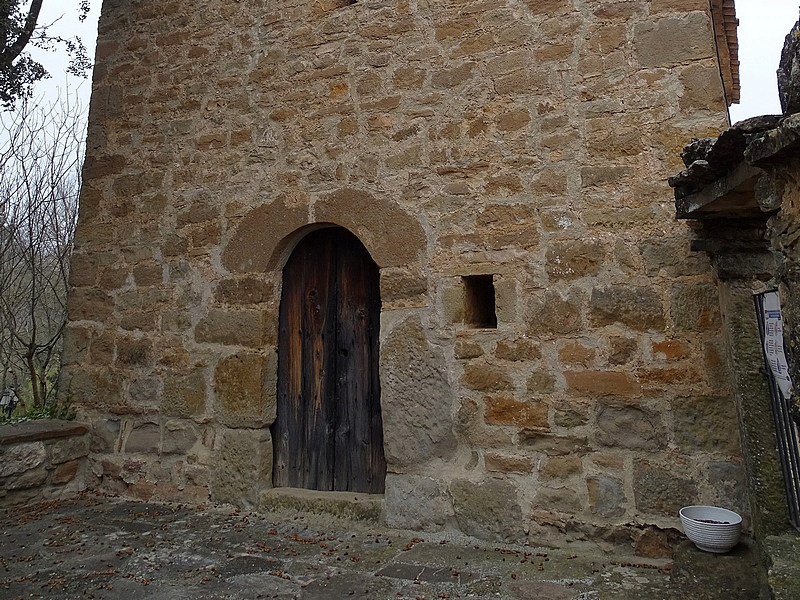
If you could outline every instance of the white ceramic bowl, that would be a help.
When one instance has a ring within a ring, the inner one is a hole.
[[[740,536],[742,519],[740,515],[735,512],[719,507],[699,505],[683,507],[679,512],[680,518],[687,537],[701,550],[716,553],[725,553],[732,549],[738,542]]]

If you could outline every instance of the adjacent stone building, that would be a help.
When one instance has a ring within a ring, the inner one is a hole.
[[[736,409],[713,269],[706,255],[690,253],[691,228],[675,220],[667,176],[680,168],[679,150],[690,136],[715,135],[728,126],[726,107],[738,94],[735,22],[732,0],[280,0],[243,1],[105,0],[100,25],[84,181],[74,257],[62,389],[93,428],[92,485],[133,496],[267,507],[274,501],[274,445],[291,441],[279,467],[319,448],[272,424],[297,396],[293,377],[312,387],[330,376],[334,386],[363,371],[379,390],[380,412],[365,419],[380,429],[385,468],[376,460],[384,517],[390,525],[418,528],[454,527],[484,538],[549,543],[586,537],[630,544],[645,555],[665,551],[679,506],[700,502],[725,505],[747,513]],[[331,350],[283,312],[300,307],[338,340],[345,325],[329,322],[321,297],[370,324],[367,310],[349,285],[309,284],[332,254],[316,250],[329,238],[364,257],[363,279],[377,278],[379,320],[365,329],[378,350],[367,358],[366,342]],[[357,428],[325,415],[326,395],[311,393],[311,403],[292,416],[307,429],[306,414],[322,415],[318,435],[340,440]],[[355,370],[341,355],[365,361]],[[300,275],[287,265],[302,256]]]
[[[778,88],[783,114],[753,117],[735,124],[716,138],[693,138],[681,155],[687,167],[668,181],[675,189],[677,217],[691,220],[695,234],[692,249],[711,258],[717,276],[720,303],[734,374],[732,381],[741,420],[742,448],[750,491],[752,529],[767,568],[774,598],[794,598],[800,596],[800,564],[797,560],[800,542],[800,397],[799,393],[800,303],[797,281],[800,264],[797,247],[800,129],[800,21],[787,36],[778,71]],[[784,342],[793,389],[779,387],[768,380],[764,357],[756,306],[762,292],[778,293],[785,332]]]

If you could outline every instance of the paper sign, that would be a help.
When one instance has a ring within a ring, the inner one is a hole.
[[[792,382],[789,374],[787,360],[784,352],[783,335],[783,327],[780,300],[777,292],[768,292],[763,295],[763,319],[765,328],[764,343],[764,349],[768,364],[778,386],[784,398],[790,398],[792,389]]]

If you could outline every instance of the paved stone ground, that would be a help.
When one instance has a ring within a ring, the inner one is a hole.
[[[213,508],[145,503],[106,497],[84,496],[73,500],[54,502],[0,512],[0,599],[53,598],[195,600],[272,598],[314,600],[358,599],[380,600],[402,598],[416,599],[465,598],[529,600],[751,600],[770,598],[751,549],[743,543],[734,552],[723,556],[702,553],[686,542],[679,547],[673,561],[647,562],[574,547],[558,550],[500,545],[450,533],[436,534],[389,530],[372,523],[339,520],[332,517],[286,511],[281,514],[259,514]]]

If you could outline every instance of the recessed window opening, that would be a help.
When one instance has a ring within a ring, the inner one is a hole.
[[[475,328],[497,329],[497,322],[495,296],[495,291],[492,274],[463,276],[465,307],[465,322],[468,327]]]

